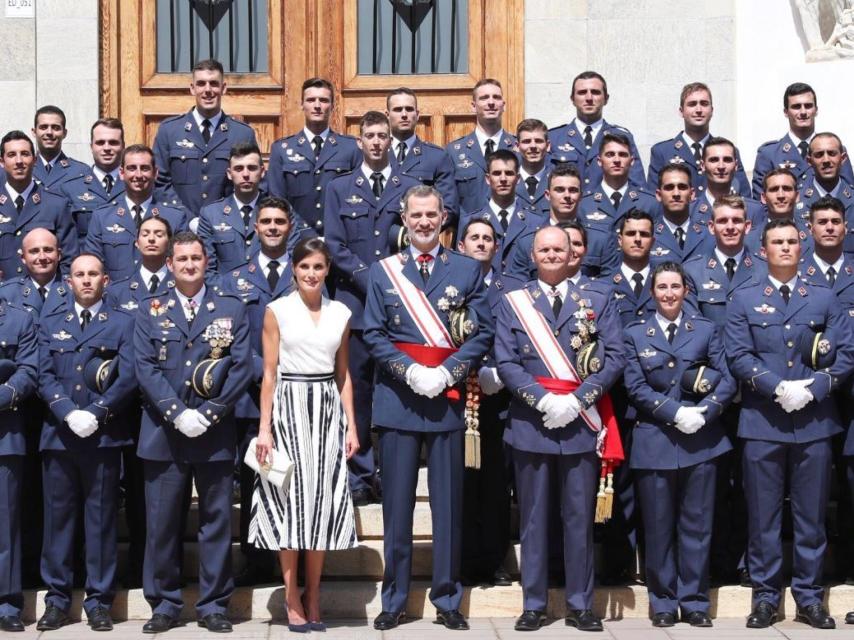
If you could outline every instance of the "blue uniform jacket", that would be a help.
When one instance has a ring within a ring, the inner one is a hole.
[[[854,253],[854,188],[841,177],[836,188],[828,194],[840,200],[845,208],[844,218],[847,224],[847,230],[843,247],[846,254]],[[812,180],[807,183],[801,185],[798,202],[795,207],[795,217],[800,217],[806,226],[809,222],[809,210],[811,205],[821,197],[815,184]]]
[[[19,456],[26,455],[26,446],[25,429],[28,428],[26,417],[23,412],[17,410],[18,403],[36,392],[38,383],[38,344],[33,315],[3,300],[0,303],[0,357],[14,361],[17,368],[10,378],[0,386],[0,456],[14,455]]]
[[[521,176],[516,188],[516,194],[518,199],[524,200],[527,206],[541,213],[546,217],[549,217],[551,208],[549,200],[546,196],[546,192],[548,188],[549,177],[554,166],[547,162],[542,176],[538,183],[533,196],[529,195],[526,185]]]
[[[9,302],[30,312],[33,318],[34,323],[37,329],[41,318],[52,314],[59,309],[65,308],[70,293],[67,287],[58,276],[51,285],[50,290],[43,301],[30,276],[20,276],[0,283],[0,298]]]
[[[452,141],[445,148],[453,163],[453,177],[456,185],[457,199],[460,218],[483,207],[489,201],[489,188],[485,180],[486,170],[486,162],[475,132],[473,131],[467,135]],[[502,130],[497,148],[515,151],[516,137]]]
[[[807,181],[811,173],[811,168],[807,161],[803,159],[798,148],[793,143],[788,133],[778,140],[774,140],[764,143],[758,148],[753,173],[752,186],[754,197],[758,200],[764,189],[763,181],[766,174],[775,168],[787,168],[793,173],[799,183]],[[851,167],[850,160],[846,158],[841,169],[841,176],[850,184],[854,184],[854,172]]]
[[[400,216],[403,196],[409,188],[420,184],[414,179],[392,173],[378,201],[373,194],[370,183],[360,170],[334,180],[327,190],[325,206],[325,239],[332,255],[336,275],[335,286],[335,299],[346,305],[352,313],[350,324],[352,329],[363,329],[362,318],[368,285],[369,266],[390,254],[388,238],[390,226],[401,223]]]
[[[654,317],[648,321],[642,320],[629,326],[624,333],[627,362],[624,381],[630,401],[637,411],[637,421],[633,427],[630,466],[637,469],[677,469],[692,466],[712,459],[733,448],[718,420],[720,414],[736,393],[737,384],[728,370],[722,341],[713,323],[701,317],[688,318],[684,312],[672,345]],[[698,363],[703,363],[722,374],[715,388],[700,400],[684,393],[681,386],[682,373]],[[695,434],[684,434],[675,427],[675,415],[681,406],[705,407],[705,425]]]
[[[137,233],[137,229],[132,213],[128,208],[125,200],[115,204],[108,205],[96,211],[91,219],[84,249],[98,256],[102,261],[108,274],[115,279],[122,279],[130,276],[139,268],[140,254],[135,244]],[[165,219],[171,226],[173,233],[186,230],[188,222],[184,210],[152,204],[143,216],[143,220],[153,216],[159,216]]]
[[[552,454],[575,454],[593,452],[596,447],[596,435],[580,417],[563,428],[550,430],[543,427],[543,414],[534,407],[548,391],[536,381],[535,377],[550,377],[549,371],[538,355],[529,337],[505,296],[499,308],[496,329],[495,349],[500,377],[514,397],[511,401],[504,439],[513,448],[530,452]],[[584,409],[597,402],[619,378],[625,365],[625,359],[621,328],[617,316],[605,294],[592,287],[580,290],[570,283],[559,317],[555,320],[550,303],[535,280],[524,285],[534,298],[535,307],[554,331],[556,338],[571,362],[575,365],[576,352],[570,345],[572,338],[578,334],[576,314],[584,300],[584,306],[593,309],[598,338],[605,349],[601,371],[589,376],[574,393]]]
[[[639,320],[648,318],[653,316],[656,310],[656,306],[651,293],[651,277],[648,276],[639,296],[635,296],[633,283],[625,278],[618,266],[616,273],[607,277],[596,280],[596,285],[606,292],[612,304],[612,308],[619,316],[621,326],[624,328]]]
[[[601,227],[608,231],[612,231],[617,229],[621,220],[630,209],[639,209],[650,214],[654,220],[660,218],[660,205],[654,196],[643,189],[629,184],[628,189],[620,201],[620,206],[615,210],[612,200],[606,196],[600,182],[598,186],[591,192],[586,194],[579,204],[578,219],[586,225],[595,225]]]
[[[197,316],[190,327],[173,288],[168,294],[151,298],[138,310],[134,334],[137,378],[144,397],[142,422],[137,453],[142,459],[182,463],[196,463],[234,459],[237,433],[232,409],[249,384],[252,368],[249,323],[244,304],[236,297],[208,286]],[[219,396],[205,400],[195,393],[190,384],[193,369],[202,360],[210,357],[211,348],[205,337],[206,329],[217,320],[227,323],[230,319],[233,340],[223,355],[231,355],[231,365]],[[175,428],[173,420],[187,408],[196,409],[212,423],[205,434],[195,438],[189,438]]]
[[[654,241],[650,256],[650,262],[653,267],[658,264],[667,261],[674,261],[680,264],[697,255],[707,255],[714,250],[714,238],[706,225],[689,220],[688,231],[684,241],[684,248],[680,248],[675,236],[667,226],[663,220],[655,224],[654,231]]]
[[[711,257],[695,256],[683,264],[689,290],[685,305],[692,307],[722,330],[727,320],[727,306],[738,290],[764,279],[767,274],[767,265],[764,261],[756,260],[746,251],[744,251],[731,281],[727,277],[725,265],[719,262],[713,250]]]
[[[20,214],[5,189],[0,194],[0,279],[8,279],[25,273],[19,252],[22,247],[22,238],[33,228],[45,228],[56,235],[62,255],[59,269],[66,274],[72,260],[78,253],[78,243],[67,201],[62,197],[47,191],[42,187],[37,185],[26,200]]]
[[[256,142],[254,131],[250,126],[222,113],[217,127],[212,131],[210,141],[206,144],[191,112],[164,120],[160,125],[154,141],[155,161],[158,169],[157,186],[168,200],[176,198],[188,209],[192,217],[197,216],[203,205],[219,199],[231,193],[231,186],[226,175],[231,147],[240,142]]]
[[[71,213],[81,248],[83,246],[87,235],[91,217],[97,209],[123,200],[126,191],[124,181],[118,178],[108,196],[102,184],[93,173],[91,169],[87,168],[87,172],[60,184],[56,190],[70,202]]]
[[[630,143],[633,160],[629,180],[634,185],[646,185],[646,178],[642,162],[632,134],[628,129],[603,121],[590,149],[586,149],[583,138],[583,127],[579,130],[580,123],[574,120],[573,122],[550,129],[549,133],[551,161],[555,164],[575,164],[582,178],[582,192],[587,193],[602,181],[602,171],[597,161],[602,137],[605,133],[613,132],[627,137]]]
[[[58,188],[63,183],[69,180],[77,177],[89,171],[89,167],[84,163],[68,157],[62,150],[54,162],[50,173],[46,173],[44,164],[41,158],[37,156],[33,171],[33,178],[47,189],[59,193]]]
[[[147,285],[142,279],[138,267],[131,276],[118,280],[111,280],[106,289],[104,298],[111,306],[116,307],[134,316],[144,300],[152,296],[160,296],[168,293],[174,286],[174,280],[168,271],[167,277],[160,281],[156,290],[153,294],[148,291]]]
[[[376,375],[373,397],[373,423],[378,426],[408,431],[431,432],[453,431],[464,429],[463,417],[464,401],[450,401],[440,397],[429,399],[414,392],[406,383],[406,371],[415,361],[393,345],[397,342],[424,344],[424,338],[402,304],[400,296],[381,265],[376,263],[371,268],[364,320],[364,339],[376,364]],[[448,250],[441,250],[434,264],[426,287],[416,264],[407,250],[400,255],[404,261],[403,275],[424,293],[447,329],[449,325],[449,312],[441,309],[440,300],[467,306],[477,316],[478,330],[467,339],[455,354],[449,356],[442,364],[457,384],[464,381],[470,369],[476,369],[492,343],[493,325],[479,263],[472,259]]]
[[[705,190],[707,183],[706,177],[701,170],[701,163],[694,158],[693,150],[685,141],[680,131],[674,138],[657,143],[652,147],[647,182],[649,189],[653,194],[658,187],[660,173],[664,166],[671,163],[683,164],[691,171],[692,181],[692,186],[700,193]],[[735,150],[736,170],[732,186],[735,193],[744,197],[751,197],[751,188],[737,147]]]
[[[316,160],[312,143],[302,131],[274,142],[271,149],[267,177],[270,194],[287,199],[302,219],[320,235],[325,235],[325,203],[329,184],[333,179],[354,172],[362,163],[362,155],[354,137],[330,131],[321,149],[320,157]]]
[[[584,224],[587,237],[587,250],[582,263],[582,272],[585,276],[594,278],[607,276],[619,269],[621,254],[616,243],[616,237],[614,233],[599,226],[588,224]],[[531,258],[531,254],[533,246],[533,234],[528,234],[518,240],[516,248],[513,254],[513,263],[509,270],[514,275],[526,281],[536,277],[536,269]]]
[[[103,304],[84,331],[81,327],[72,296],[68,296],[68,305],[49,316],[43,317],[39,329],[39,393],[47,408],[41,434],[40,450],[83,451],[98,448],[123,446],[132,443],[129,420],[123,419],[122,412],[136,396],[136,382],[134,372],[134,350],[132,342],[133,317]],[[91,390],[83,382],[83,372],[87,363],[94,358],[118,358],[118,377],[101,396]],[[78,409],[88,411],[98,417],[99,429],[88,438],[79,438],[63,420],[70,412]]]
[[[423,184],[433,186],[441,193],[446,211],[449,213],[447,224],[454,225],[459,216],[456,185],[454,179],[454,165],[445,150],[440,147],[416,137],[416,141],[405,157],[402,166],[398,163],[394,148],[398,144],[398,140],[392,139],[392,148],[389,152],[389,159],[394,172],[414,179]]]
[[[766,278],[737,292],[729,304],[727,322],[724,333],[727,358],[732,374],[742,382],[742,406],[738,434],[742,438],[788,443],[809,442],[832,436],[842,431],[834,402],[824,401],[830,393],[854,368],[854,344],[850,325],[833,293],[828,287],[811,284],[798,278],[787,306],[778,290]],[[816,371],[809,369],[802,362],[799,345],[803,333],[809,330],[827,330],[837,337],[835,361],[829,368]],[[795,380],[814,378],[809,390],[815,398],[804,408],[791,414],[785,412],[774,399],[775,389],[782,380]]]

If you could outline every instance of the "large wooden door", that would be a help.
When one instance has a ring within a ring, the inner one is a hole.
[[[268,151],[273,140],[302,127],[300,85],[309,76],[328,77],[336,87],[336,107],[333,117],[334,128],[354,133],[361,115],[369,109],[385,110],[384,94],[396,87],[407,86],[418,92],[421,115],[419,134],[440,145],[471,130],[474,120],[471,109],[471,87],[481,77],[493,77],[502,82],[507,105],[505,124],[511,131],[524,113],[523,17],[525,0],[468,0],[466,4],[467,36],[465,70],[457,73],[359,73],[359,22],[373,19],[356,0],[266,0],[266,63],[264,71],[228,73],[224,111],[254,126],[262,151]],[[157,21],[157,9],[182,3],[184,9],[205,3],[198,0],[173,0],[165,5],[151,0],[101,0],[101,115],[120,117],[125,125],[127,143],[142,142],[152,143],[159,123],[170,116],[188,111],[193,105],[187,72],[164,71],[158,61],[158,32],[162,41],[165,36]],[[422,0],[372,0],[377,8],[381,2],[431,4]]]

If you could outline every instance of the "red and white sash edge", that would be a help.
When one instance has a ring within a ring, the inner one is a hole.
[[[398,254],[381,260],[380,263],[401,299],[403,305],[421,334],[427,346],[450,348],[454,346],[450,335],[425,294],[402,274],[404,262],[402,254]]]
[[[556,339],[545,318],[535,307],[533,299],[528,289],[520,289],[506,294],[507,299],[541,359],[553,378],[571,381],[578,384],[582,382],[566,353]],[[589,408],[581,410],[581,416],[592,431],[599,432],[603,427],[603,423],[594,403]]]

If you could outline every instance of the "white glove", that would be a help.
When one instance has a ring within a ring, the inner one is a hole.
[[[493,367],[488,367],[484,366],[479,369],[478,374],[478,380],[481,391],[484,395],[493,395],[500,391],[505,386],[498,375],[497,369]]]
[[[65,420],[71,429],[78,437],[85,438],[93,434],[98,429],[98,424],[96,416],[90,412],[82,410],[73,410],[66,416]]]
[[[201,436],[207,431],[207,427],[210,426],[210,421],[207,419],[195,409],[185,409],[175,420],[175,424],[176,428],[189,438],[193,438]]]
[[[447,385],[447,379],[442,369],[428,367],[418,364],[414,364],[409,367],[406,374],[407,382],[412,390],[419,395],[423,395],[429,398],[433,398],[443,391]]]
[[[555,394],[550,392],[544,395],[538,402],[535,407],[539,411],[547,415],[554,410],[553,408],[558,397],[560,397]]]
[[[550,410],[546,414],[544,421],[544,426],[549,429],[561,428],[569,424],[577,418],[580,412],[581,408],[580,404],[574,395],[569,394],[567,395],[557,395],[550,405]]]
[[[705,423],[705,418],[703,415],[707,409],[706,407],[680,407],[677,411],[675,418],[675,425],[677,429],[686,434],[692,434],[697,432]]]
[[[784,381],[780,383],[775,391],[779,396],[775,399],[788,414],[802,409],[815,398],[808,388],[815,380],[811,378],[810,379],[789,381]]]

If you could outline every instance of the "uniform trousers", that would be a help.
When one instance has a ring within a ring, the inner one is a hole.
[[[411,581],[413,512],[415,504],[419,465],[422,446],[427,449],[428,486],[432,520],[432,583],[429,598],[439,611],[459,609],[463,592],[459,578],[462,536],[462,501],[464,454],[464,431],[421,432],[381,428],[379,441],[381,460],[385,480],[383,493],[384,555],[385,566],[382,588],[382,610],[393,612],[405,612]]]
[[[44,535],[41,566],[42,579],[48,587],[45,603],[67,612],[71,604],[74,568],[74,542],[80,508],[82,504],[86,575],[84,609],[88,613],[100,605],[110,610],[114,598],[117,562],[118,494],[121,464],[121,447],[113,447],[81,451],[59,451],[47,450],[42,452],[44,509]]]
[[[23,599],[21,579],[21,483],[24,456],[5,455],[0,457],[0,617],[20,615],[23,605]]]
[[[564,567],[566,578],[566,602],[570,609],[592,609],[594,574],[593,518],[600,461],[595,452],[570,455],[545,454],[514,449],[512,455],[514,464],[521,528],[521,581],[523,589],[523,610],[545,611],[548,603],[549,518],[554,494],[559,495],[564,545]],[[557,486],[551,479],[557,473]]]
[[[352,329],[349,340],[349,369],[353,387],[354,407],[360,449],[348,462],[350,491],[371,490],[374,486],[377,465],[371,437],[372,419],[372,404],[374,373],[374,363],[368,347],[364,341],[362,331]]]
[[[779,607],[783,584],[782,514],[785,488],[789,486],[793,528],[792,594],[798,606],[805,607],[823,602],[823,564],[827,543],[825,516],[831,473],[831,442],[829,438],[805,443],[782,443],[747,439],[744,444],[743,474],[748,513],[748,549],[747,562],[753,584],[753,603],[768,602],[775,608]]]
[[[181,463],[145,460],[144,467],[147,516],[147,538],[143,577],[144,594],[154,612],[178,618],[183,608],[181,589],[181,549],[186,511],[185,494],[192,478],[198,491],[199,524],[198,539],[199,555],[199,598],[195,606],[198,617],[203,617],[215,613],[225,614],[229,600],[234,589],[231,560],[231,504],[233,473],[233,460],[196,463]]]
[[[716,459],[679,469],[657,470],[633,469],[644,529],[646,581],[653,613],[676,613],[680,606],[684,616],[697,611],[709,613],[709,570],[716,474]]]

